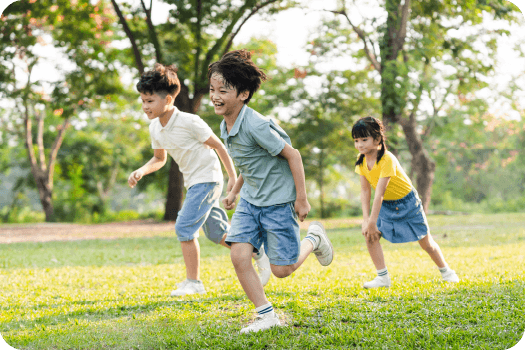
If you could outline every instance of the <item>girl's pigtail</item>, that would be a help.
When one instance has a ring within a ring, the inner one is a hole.
[[[359,166],[363,163],[364,157],[364,155],[362,154],[360,154],[358,159],[356,163],[355,162],[355,166]]]
[[[382,137],[381,142],[381,148],[378,152],[377,157],[377,162],[379,162],[385,153],[386,151],[386,147],[384,139],[384,137]]]

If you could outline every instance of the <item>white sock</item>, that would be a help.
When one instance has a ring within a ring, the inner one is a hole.
[[[388,275],[388,271],[386,267],[384,269],[378,270],[377,271],[377,275],[380,277],[387,277]]]
[[[438,268],[441,273],[442,274],[446,273],[449,269],[449,268],[450,267],[446,266],[441,268],[438,267]]]
[[[268,303],[266,304],[256,308],[255,310],[256,310],[259,316],[270,315],[274,315],[273,307],[271,303]]]
[[[305,241],[309,241],[313,246],[314,251],[317,247],[318,247],[320,239],[317,237],[313,235],[307,235],[302,241],[301,243]]]

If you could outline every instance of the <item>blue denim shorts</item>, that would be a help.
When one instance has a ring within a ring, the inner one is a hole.
[[[398,200],[384,200],[378,217],[377,224],[379,230],[382,234],[382,237],[392,243],[401,243],[418,241],[425,237],[429,232],[429,226],[423,208],[422,203],[418,195],[417,191],[414,189],[404,197]]]
[[[223,187],[223,182],[211,182],[209,183],[201,183],[191,186],[187,191],[185,200],[182,208],[179,212],[175,226],[176,233],[179,241],[189,241],[195,238],[199,237],[199,229],[202,227],[207,238],[213,242],[218,244],[229,230],[228,217],[224,209],[219,206],[219,200]]]
[[[263,207],[253,205],[241,198],[232,219],[231,229],[226,238],[226,243],[250,243],[254,248],[254,252],[258,252],[262,244],[264,244],[266,253],[269,258],[271,264],[276,265],[285,266],[297,263],[300,250],[300,230],[295,211],[293,202]]]

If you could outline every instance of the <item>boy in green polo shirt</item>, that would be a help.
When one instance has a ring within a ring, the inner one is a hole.
[[[232,218],[231,230],[227,235],[225,242],[231,245],[231,258],[240,282],[249,299],[254,303],[258,314],[255,322],[241,330],[241,333],[255,332],[281,325],[266,297],[262,285],[251,263],[252,252],[258,251],[263,243],[270,261],[272,273],[279,278],[287,277],[299,268],[312,251],[323,266],[329,265],[333,258],[333,247],[320,222],[311,222],[306,238],[301,242],[297,219],[304,221],[310,209],[306,194],[304,170],[300,153],[292,147],[290,139],[283,129],[270,120],[247,106],[254,93],[266,79],[266,75],[252,62],[250,53],[244,49],[227,53],[218,61],[209,66],[208,77],[210,84],[210,97],[216,113],[224,117],[221,127],[221,136],[225,142],[227,150],[240,172],[237,182],[223,203],[227,209],[233,209],[239,192],[241,199]]]

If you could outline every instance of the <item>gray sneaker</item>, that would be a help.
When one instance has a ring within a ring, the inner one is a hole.
[[[307,235],[313,236],[317,239],[314,239],[319,243],[314,248],[313,252],[321,265],[324,266],[328,266],[333,260],[334,252],[332,244],[327,236],[323,226],[321,222],[313,221],[309,226],[308,230]]]

